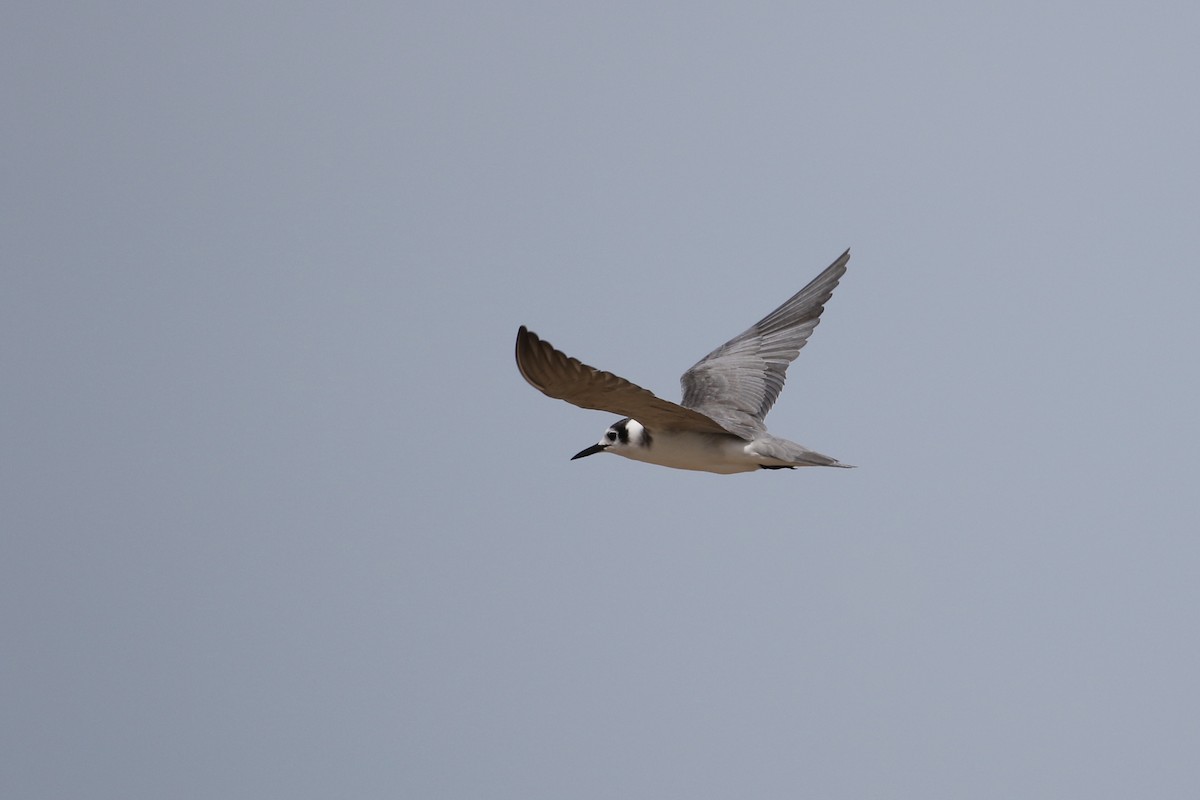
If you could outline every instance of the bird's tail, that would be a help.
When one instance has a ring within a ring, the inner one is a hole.
[[[773,461],[769,466],[774,467],[787,467],[816,466],[846,468],[854,468],[854,465],[841,462],[836,459],[783,439],[773,438],[766,440],[759,440],[754,443],[754,454]]]

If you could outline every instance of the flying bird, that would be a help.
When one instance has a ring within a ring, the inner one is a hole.
[[[825,305],[846,269],[849,249],[805,287],[749,329],[712,351],[681,375],[682,401],[676,405],[613,373],[598,370],[562,353],[523,325],[518,330],[515,347],[517,366],[525,380],[544,394],[586,409],[601,410],[625,416],[608,427],[601,439],[573,456],[572,460],[604,452],[661,466],[723,474],[807,466],[852,467],[768,432],[763,420],[783,389],[788,365],[795,359],[818,324]]]

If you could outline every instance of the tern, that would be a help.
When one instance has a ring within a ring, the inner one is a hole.
[[[712,351],[681,375],[682,401],[676,405],[617,375],[587,365],[563,353],[523,325],[518,329],[515,352],[518,369],[527,382],[546,395],[586,409],[599,410],[625,416],[608,427],[601,439],[573,456],[572,460],[604,452],[671,468],[729,474],[767,469],[790,469],[807,466],[848,467],[853,466],[768,433],[763,420],[785,386],[786,370],[805,345],[847,267],[849,249],[806,286],[749,329]]]

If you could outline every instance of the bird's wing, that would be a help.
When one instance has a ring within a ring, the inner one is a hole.
[[[611,373],[595,369],[559,351],[522,325],[517,334],[515,350],[517,365],[525,380],[546,395],[583,408],[606,411],[635,419],[650,430],[666,430],[723,433],[730,432],[702,413],[659,398],[649,391]]]
[[[824,307],[845,271],[849,256],[848,250],[804,288],[749,329],[713,351],[684,373],[681,379],[683,394],[682,406],[695,410],[717,421],[728,430],[746,438],[751,438],[764,430],[763,420],[784,387],[787,367],[797,356],[818,323]]]

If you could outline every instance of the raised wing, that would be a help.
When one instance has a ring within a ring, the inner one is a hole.
[[[611,373],[595,369],[559,351],[522,325],[516,337],[516,359],[518,368],[527,382],[549,397],[563,400],[583,408],[606,411],[635,419],[650,430],[672,430],[717,433],[730,433],[724,427],[703,414],[657,397],[653,393]]]
[[[850,254],[849,249],[804,288],[749,329],[713,351],[683,374],[681,381],[683,393],[682,405],[710,417],[735,434],[749,438],[764,430],[763,420],[779,395],[785,383],[787,367],[797,356],[818,323],[824,307],[845,271]]]

